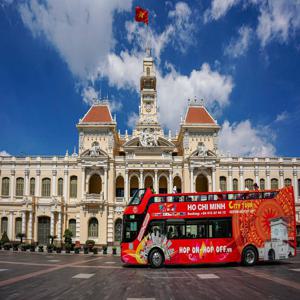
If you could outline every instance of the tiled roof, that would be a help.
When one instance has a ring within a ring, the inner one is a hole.
[[[102,105],[93,105],[84,117],[81,122],[82,123],[109,123],[113,122],[108,105],[104,104],[100,104]]]
[[[215,120],[211,117],[207,110],[202,106],[189,106],[188,109],[185,120],[185,123],[208,124],[216,124]]]

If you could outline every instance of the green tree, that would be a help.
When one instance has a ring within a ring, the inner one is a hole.
[[[1,238],[1,242],[2,244],[7,243],[11,242],[10,241],[7,235],[6,231],[4,231]]]
[[[72,244],[72,238],[73,234],[71,230],[67,229],[66,229],[63,236],[64,238],[65,245],[66,244]]]

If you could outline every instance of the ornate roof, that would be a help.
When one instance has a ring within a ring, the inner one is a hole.
[[[185,119],[185,123],[194,124],[212,124],[216,125],[217,124],[216,122],[209,113],[204,106],[200,105],[201,106],[189,106],[187,111]]]
[[[83,118],[80,123],[112,123],[113,121],[110,110],[108,104],[104,103],[100,103],[102,104],[96,104],[92,105],[88,112],[87,112]]]

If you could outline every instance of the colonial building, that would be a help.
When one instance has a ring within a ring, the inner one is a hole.
[[[157,116],[157,102],[156,77],[153,59],[149,56],[143,60],[143,73],[140,79],[140,96],[139,119],[131,135],[118,133],[116,121],[111,114],[109,103],[103,101],[94,104],[77,124],[79,135],[79,153],[65,156],[29,157],[0,157],[0,205],[1,233],[6,231],[11,240],[16,240],[16,233],[25,233],[27,240],[44,244],[48,242],[50,235],[57,236],[58,241],[62,240],[64,229],[69,228],[73,233],[73,240],[83,243],[88,239],[93,239],[98,244],[110,244],[120,241],[121,233],[122,212],[130,197],[137,188],[153,187],[156,192],[172,192],[174,187],[180,192],[199,191],[215,191],[252,189],[254,183],[258,183],[261,189],[279,188],[289,184],[294,186],[298,222],[300,218],[300,158],[252,157],[231,157],[219,155],[218,146],[218,134],[220,127],[201,102],[189,104],[180,125],[179,133],[174,136],[164,133]]]

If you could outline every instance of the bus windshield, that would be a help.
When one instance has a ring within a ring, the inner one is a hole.
[[[146,189],[138,189],[133,195],[128,205],[139,205],[145,193]]]

